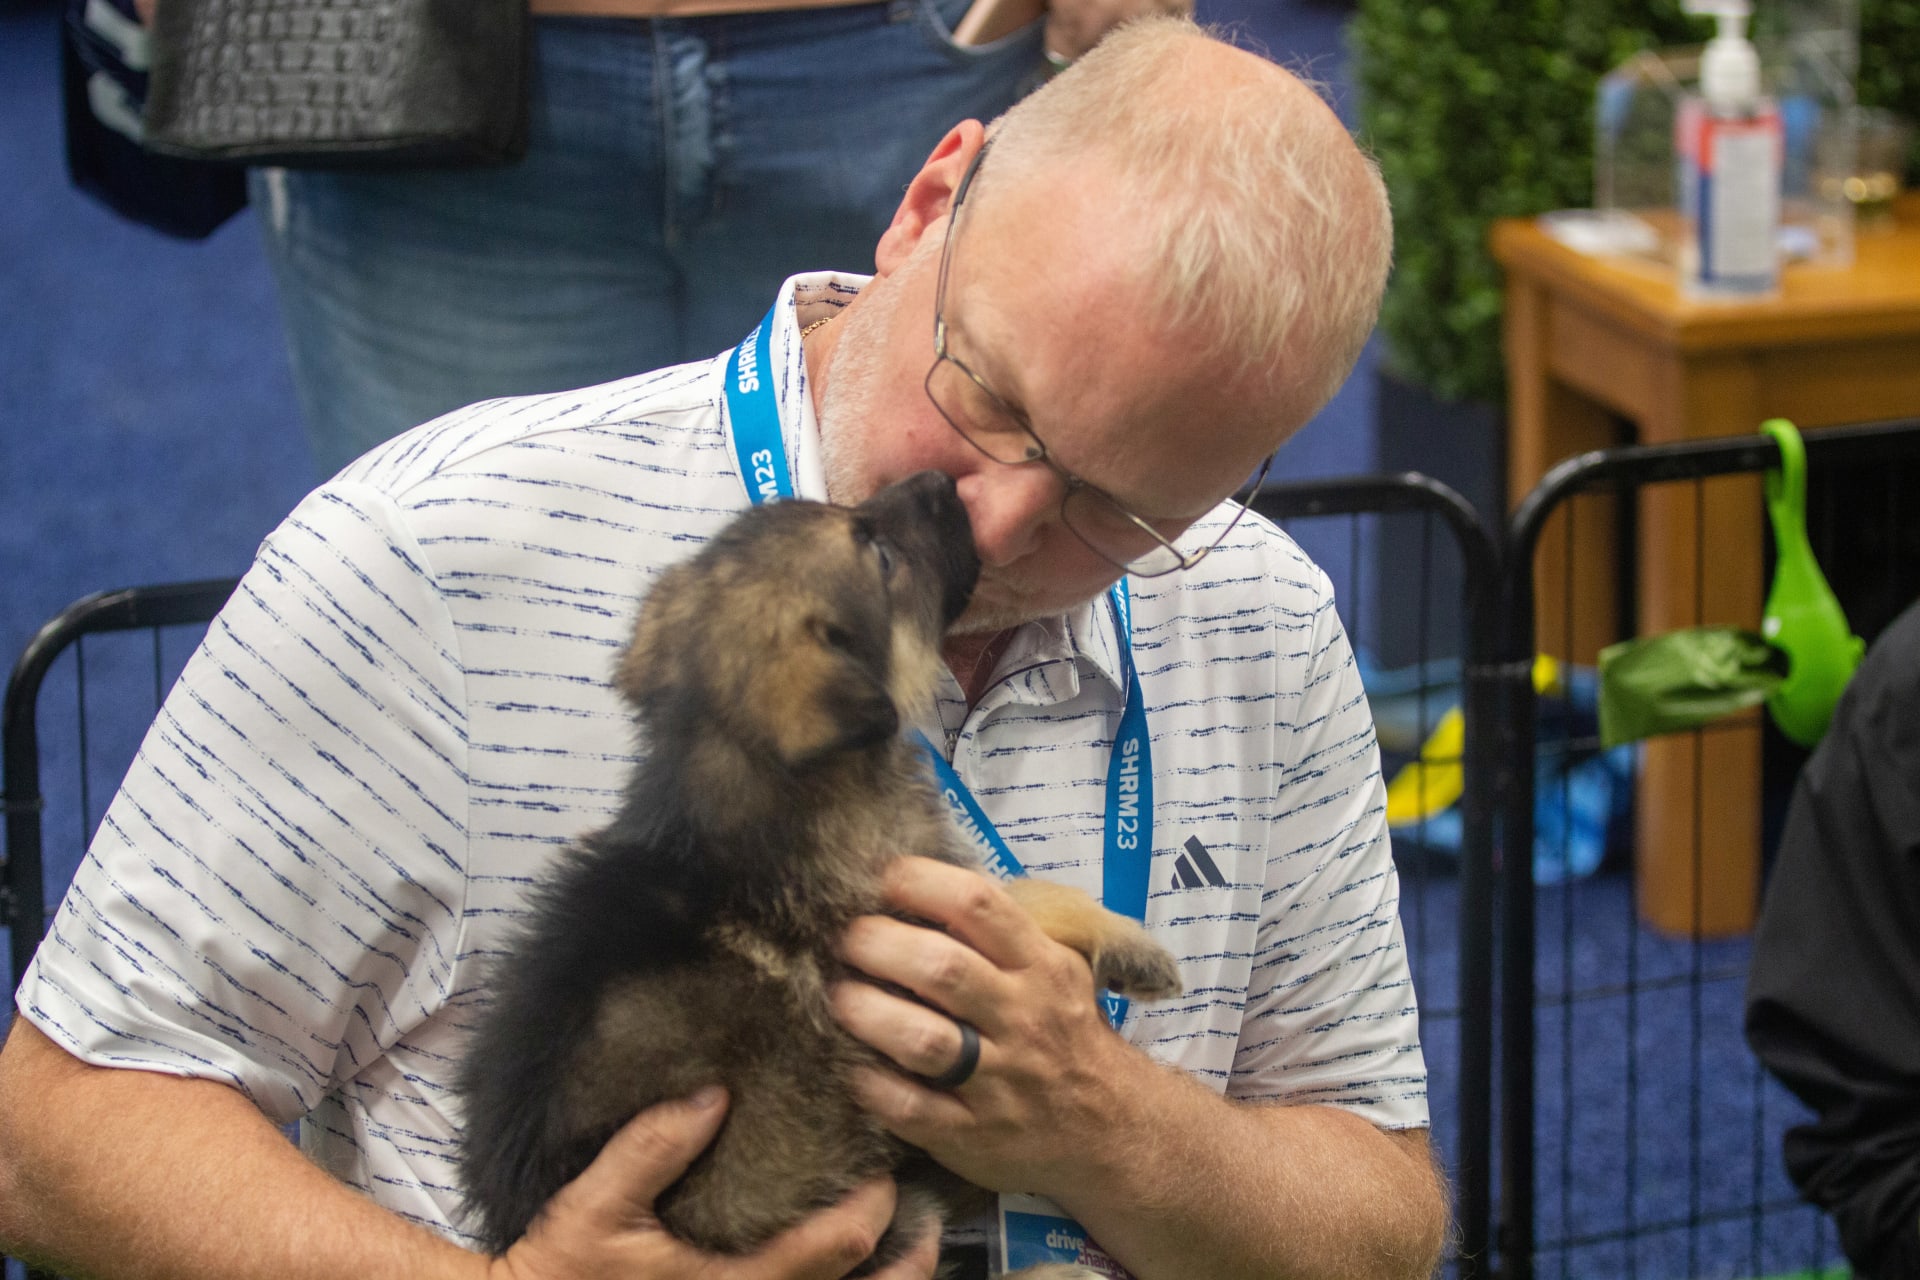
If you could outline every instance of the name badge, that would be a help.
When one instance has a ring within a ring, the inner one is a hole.
[[[1033,1195],[1003,1192],[998,1198],[998,1228],[991,1270],[996,1275],[1046,1263],[1076,1264],[1115,1280],[1133,1280],[1132,1275],[1100,1248],[1083,1227],[1067,1215],[1052,1200]]]

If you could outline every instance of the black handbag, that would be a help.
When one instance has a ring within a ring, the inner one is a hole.
[[[252,164],[315,168],[450,167],[505,163],[524,155],[527,139],[530,22],[525,0],[160,0],[153,33],[154,55],[145,122],[147,146],[169,155]]]
[[[141,114],[147,90],[150,41],[135,14],[132,0],[68,0],[64,8],[60,45],[65,151],[69,177],[76,187],[124,217],[176,237],[200,240],[222,225],[248,202],[243,171],[154,154],[142,146]]]

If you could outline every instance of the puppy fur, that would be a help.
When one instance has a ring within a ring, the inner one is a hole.
[[[461,1165],[468,1204],[486,1247],[501,1252],[522,1235],[550,1196],[584,1169],[615,1130],[645,1107],[718,1082],[733,1099],[720,1135],[655,1207],[674,1234],[718,1253],[745,1253],[874,1176],[891,1172],[901,1187],[894,1221],[861,1275],[896,1257],[978,1192],[889,1135],[852,1102],[849,1073],[878,1058],[832,1022],[825,993],[842,969],[832,949],[852,918],[880,910],[880,877],[891,859],[915,853],[978,869],[977,857],[957,834],[903,723],[933,700],[942,632],[967,604],[978,569],[965,512],[947,476],[922,472],[853,509],[792,500],[750,508],[686,562],[664,572],[646,599],[614,681],[635,712],[644,748],[614,820],[568,848],[535,894],[514,943],[495,966],[457,1087],[466,1113]],[[1150,1000],[1179,990],[1174,961],[1135,924],[1064,887],[1023,881],[1019,897],[1049,934],[1088,955],[1099,983]]]

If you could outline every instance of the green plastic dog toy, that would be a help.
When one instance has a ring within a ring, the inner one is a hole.
[[[1766,497],[1776,545],[1776,568],[1762,617],[1762,636],[1789,657],[1789,674],[1767,700],[1768,711],[1778,728],[1794,742],[1811,749],[1826,731],[1832,712],[1864,653],[1864,642],[1852,634],[1844,613],[1816,561],[1807,538],[1805,519],[1805,448],[1796,427],[1782,418],[1763,422],[1761,430],[1778,442],[1783,466],[1766,474]]]

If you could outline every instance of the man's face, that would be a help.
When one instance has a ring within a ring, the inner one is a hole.
[[[1028,189],[1007,184],[961,206],[945,305],[949,350],[1027,419],[1055,461],[1172,536],[1233,491],[1281,437],[1281,423],[1253,422],[1204,359],[1155,330],[1143,313],[1139,255],[1128,251],[1129,228],[1084,193],[1096,184],[1050,181]],[[915,471],[933,468],[953,476],[971,519],[983,569],[974,597],[956,632],[993,631],[1068,609],[1105,590],[1121,573],[1060,521],[1064,480],[1043,462],[1009,465],[990,460],[959,435],[928,399],[923,385],[933,358],[933,315],[941,247],[947,219],[932,222],[903,263],[875,279],[846,313],[824,382],[822,432],[829,490],[835,502],[852,503]]]

